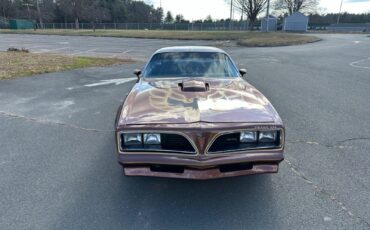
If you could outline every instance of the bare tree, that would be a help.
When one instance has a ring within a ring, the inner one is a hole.
[[[84,0],[56,0],[56,2],[59,7],[64,13],[64,14],[73,18],[75,22],[75,28],[78,29],[79,29],[79,20],[80,20],[83,8],[83,4]]]
[[[316,10],[319,3],[319,0],[277,0],[274,5],[275,9],[278,10],[279,10],[290,13],[289,14],[289,15],[293,14],[295,12],[312,12]]]
[[[9,16],[12,12],[11,13],[13,6],[12,8],[13,2],[10,0],[0,0],[0,16],[4,18],[8,18]]]
[[[249,27],[252,31],[253,30],[253,26],[256,20],[258,15],[264,10],[266,6],[267,0],[234,0],[233,2],[234,7],[235,7],[246,14],[249,21]]]
[[[39,22],[41,28],[45,27],[43,25],[44,21],[51,21],[55,16],[55,9],[54,0],[32,0],[36,3],[33,4],[36,6],[37,18]]]
[[[43,23],[42,14],[40,6],[40,4],[39,0],[36,0],[36,7],[39,20],[39,22],[42,29],[43,27]]]
[[[101,22],[100,23],[105,20],[109,20],[112,18],[108,9],[101,6],[97,0],[93,1],[89,0],[89,4],[84,5],[82,10],[81,13],[81,18],[85,20],[90,22],[92,25],[94,33],[95,31],[97,22]]]

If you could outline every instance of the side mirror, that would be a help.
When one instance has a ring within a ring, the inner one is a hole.
[[[239,69],[239,73],[243,76],[242,77],[246,74],[247,74],[247,70],[245,69]]]
[[[136,69],[135,68],[134,73],[138,78],[138,81],[140,79],[141,71],[140,69]]]

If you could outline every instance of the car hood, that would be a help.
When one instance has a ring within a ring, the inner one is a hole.
[[[182,124],[198,122],[221,123],[229,122],[232,123],[270,123],[280,119],[269,101],[257,90],[252,86],[239,77],[234,79],[157,79],[149,80],[141,79],[133,88],[127,97],[122,109],[119,121],[119,125],[142,124]]]

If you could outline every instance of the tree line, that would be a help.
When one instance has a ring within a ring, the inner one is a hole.
[[[4,18],[8,19],[12,18],[27,19],[35,21],[42,25],[44,23],[75,23],[75,28],[79,28],[79,23],[83,22],[94,23],[186,23],[190,23],[180,14],[174,16],[170,11],[165,13],[161,7],[156,8],[144,1],[124,0],[0,0],[0,15]],[[301,12],[310,15],[310,23],[323,24],[328,24],[335,23],[338,14],[329,14],[323,15],[316,13],[319,2],[319,0],[271,0],[271,11],[281,16],[280,17],[289,15],[295,12]],[[247,20],[250,25],[254,25],[258,20],[258,16],[265,12],[268,0],[225,0],[235,10],[239,11],[241,15],[240,21]],[[370,22],[370,14],[352,14],[344,13],[341,17],[341,22],[356,23],[361,23]],[[210,15],[205,18],[206,19],[194,21],[198,23],[223,22],[230,22],[230,19],[213,20]]]
[[[283,18],[296,12],[300,12],[305,14],[309,16],[309,22],[312,24],[324,24],[329,25],[337,22],[338,17],[339,13],[321,14],[317,13],[319,4],[319,0],[270,0],[271,4],[270,7],[270,11],[277,15],[280,22]],[[243,20],[244,14],[248,20],[249,24],[249,28],[253,29],[253,25],[258,21],[258,16],[265,12],[266,8],[268,4],[268,0],[224,0],[231,5],[241,13],[241,20]],[[345,13],[340,14],[340,23],[370,23],[370,13],[356,14]]]
[[[115,23],[124,22],[147,23],[161,23],[164,15],[162,8],[157,8],[142,1],[124,0],[0,0],[0,16],[7,19],[15,18],[33,20],[41,24],[46,22],[67,23],[74,22],[77,29],[80,22],[102,23],[107,22]]]
[[[328,25],[336,23],[338,18],[338,13],[332,13],[323,15],[317,14],[310,14],[309,17],[309,23],[311,24],[324,25]],[[340,23],[370,23],[370,13],[354,14],[345,12],[340,15]]]

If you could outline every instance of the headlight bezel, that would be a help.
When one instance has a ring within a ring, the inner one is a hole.
[[[198,150],[194,142],[185,134],[181,132],[176,131],[158,130],[116,130],[116,137],[117,149],[119,154],[137,154],[138,152],[142,154],[157,154],[176,155],[180,154],[195,155],[199,154]],[[129,133],[154,134],[160,134],[161,138],[161,144],[157,145],[154,144],[134,146],[124,146],[123,140],[125,134],[131,134]],[[171,148],[166,141],[168,137],[165,136],[171,135],[180,137],[189,145],[191,149],[186,149],[182,150],[176,149],[169,149]]]
[[[251,147],[261,148],[262,147],[279,147],[280,145],[280,139],[281,131],[279,130],[243,130],[239,132],[239,141],[241,145],[245,145]],[[248,137],[245,136],[250,136],[248,140]]]
[[[121,131],[120,135],[121,145],[122,149],[125,145],[127,149],[143,148],[144,149],[148,148],[152,146],[160,146],[161,144],[161,134],[159,133],[151,133],[147,132],[143,133],[136,132],[132,132],[122,133]],[[155,142],[151,141],[147,141],[145,138],[151,135],[152,136],[156,136],[159,141]],[[131,140],[130,141],[130,137],[134,140],[135,135],[137,141],[133,140]]]
[[[250,152],[271,151],[279,151],[284,149],[285,132],[283,127],[273,127],[275,128],[267,127],[263,127],[259,126],[257,127],[253,127],[242,129],[236,129],[228,131],[224,131],[217,134],[208,145],[205,154],[210,155],[215,155],[230,154],[230,152],[234,152],[242,154]],[[258,142],[246,143],[240,142],[240,134],[243,132],[255,132],[258,140],[259,132],[276,132],[276,137],[275,142]],[[231,144],[218,150],[216,149],[220,147],[215,147],[215,143],[221,138],[225,137],[227,135],[231,135],[234,134],[238,134],[238,143],[228,143]]]

